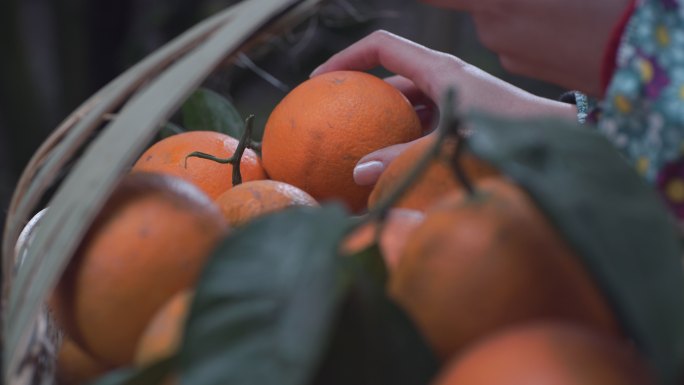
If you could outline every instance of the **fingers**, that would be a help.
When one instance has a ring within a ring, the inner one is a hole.
[[[428,139],[428,135],[411,142],[399,144],[387,147],[371,153],[363,157],[357,164],[353,173],[354,180],[359,186],[374,185],[382,173],[386,168],[398,155],[415,142]]]
[[[444,83],[440,79],[439,74],[444,72],[444,66],[453,63],[454,58],[449,55],[432,50],[411,41],[385,31],[377,31],[353,44],[346,49],[336,54],[312,72],[311,77],[322,73],[339,70],[355,70],[364,71],[381,66],[394,73],[412,81],[419,90],[432,100],[439,100]]]
[[[383,79],[388,83],[396,88],[405,95],[412,105],[426,105],[433,104],[432,100],[428,97],[419,89],[416,86],[412,81],[402,76],[397,75]]]
[[[429,132],[434,128],[433,125],[435,121],[437,110],[435,103],[420,90],[415,85],[412,81],[399,75],[390,77],[384,79],[385,81],[393,86],[406,96],[409,101],[413,106],[415,111],[419,118],[424,132]]]
[[[411,142],[386,147],[365,156],[357,163],[353,173],[354,181],[359,185],[365,186],[374,184],[391,161],[395,158],[409,146]]]
[[[327,61],[312,72],[312,76],[325,72],[340,70],[358,70],[363,71],[382,66],[395,73],[411,78],[410,74],[415,72],[414,66],[421,62],[412,58],[412,53],[417,53],[424,57],[428,49],[417,44],[386,31],[376,31],[334,55]]]

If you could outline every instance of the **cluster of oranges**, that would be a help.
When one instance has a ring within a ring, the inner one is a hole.
[[[374,187],[360,187],[353,182],[353,168],[362,156],[386,146],[413,141],[422,135],[421,123],[405,96],[382,80],[362,72],[340,71],[314,77],[293,90],[276,106],[266,124],[260,154],[248,148],[238,160],[243,183],[232,185],[233,164],[188,155],[200,152],[224,159],[234,156],[239,140],[216,132],[197,131],[174,135],[152,145],[135,163],[98,216],[48,302],[65,334],[57,375],[63,383],[79,383],[113,368],[129,365],[147,365],[177,349],[195,283],[208,254],[232,229],[272,212],[299,205],[312,206],[333,199],[343,201],[355,216],[385,200],[435,141],[431,135],[417,141],[390,164]],[[534,383],[599,385],[651,383],[646,362],[633,350],[603,295],[577,258],[524,192],[489,165],[466,153],[459,156],[460,167],[473,183],[472,189],[464,189],[453,175],[454,141],[446,140],[438,155],[390,211],[378,241],[389,270],[388,294],[405,310],[444,365],[434,384],[512,385]],[[349,235],[340,247],[343,255],[359,250],[372,243],[377,224],[370,223]]]

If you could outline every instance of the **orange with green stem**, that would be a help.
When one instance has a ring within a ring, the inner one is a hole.
[[[454,175],[463,187],[446,195],[426,212],[425,219],[408,238],[394,275],[390,279],[390,295],[410,315],[440,358],[446,360],[462,353],[465,348],[484,336],[514,324],[541,319],[558,320],[573,322],[608,335],[622,336],[622,329],[607,299],[574,251],[522,188],[509,179],[497,176],[471,181],[461,164],[460,157],[465,142],[455,121],[448,130],[459,137],[451,164]]]
[[[233,183],[231,176],[237,174],[244,180],[258,180],[268,178],[261,164],[261,160],[257,153],[250,149],[246,148],[246,143],[240,144],[240,141],[222,133],[210,131],[190,131],[170,136],[154,144],[143,153],[133,166],[132,171],[138,171],[159,172],[180,177],[198,186],[213,199],[232,187]],[[234,167],[239,157],[241,161],[239,167]],[[251,126],[251,116],[247,121],[247,127]]]

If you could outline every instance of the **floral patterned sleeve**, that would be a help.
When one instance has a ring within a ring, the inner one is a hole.
[[[684,224],[684,0],[642,0],[637,1],[621,36],[619,47],[616,52],[613,71],[602,99],[590,118],[600,132],[606,135],[627,158],[644,178],[656,187],[679,220]]]

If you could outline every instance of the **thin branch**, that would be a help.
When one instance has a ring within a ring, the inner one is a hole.
[[[236,64],[241,67],[249,69],[270,84],[281,91],[286,92],[290,92],[290,87],[286,84],[275,77],[263,69],[257,66],[248,56],[241,52],[238,55],[238,60]]]
[[[461,123],[460,119],[456,117],[454,112],[455,106],[455,90],[449,89],[446,94],[443,105],[441,109],[443,116],[439,126],[436,131],[437,138],[434,143],[418,161],[415,165],[388,196],[381,201],[368,215],[367,221],[382,219],[386,218],[388,212],[403,195],[406,191],[425,170],[431,161],[439,156],[443,145],[444,139],[457,133]]]
[[[233,155],[227,158],[219,158],[213,155],[197,151],[187,155],[184,160],[184,167],[187,167],[187,159],[193,157],[210,160],[222,164],[232,164],[232,185],[235,186],[242,183],[242,178],[240,169],[240,165],[242,157],[246,148],[253,144],[251,139],[254,115],[249,115],[245,121],[245,130],[240,138],[236,149]]]

